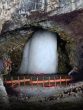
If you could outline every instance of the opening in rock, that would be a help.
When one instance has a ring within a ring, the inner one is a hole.
[[[75,50],[76,50],[76,46],[74,40],[70,38],[70,36],[64,32],[55,30],[45,29],[33,27],[33,28],[28,29],[28,30],[22,30],[21,33],[24,33],[25,31],[25,34],[20,34],[20,29],[18,32],[16,31],[13,32],[13,35],[11,32],[10,42],[9,40],[4,43],[0,43],[1,48],[4,48],[0,54],[1,58],[2,57],[4,53],[8,53],[12,61],[12,69],[11,74],[16,76],[19,71],[19,74],[25,74],[34,73],[38,74],[42,73],[49,74],[54,73],[67,74],[71,69],[73,67],[78,64],[78,61],[76,56],[77,54]],[[8,36],[9,39],[10,32],[7,36],[6,34],[6,41]],[[47,36],[44,37],[43,34],[45,34],[46,32]],[[35,70],[35,66],[37,66],[38,70]],[[30,30],[31,33],[29,35],[29,30]],[[41,69],[40,67],[40,63],[42,67]],[[42,64],[39,62],[43,61]],[[32,72],[31,68],[34,69]],[[40,32],[41,34],[41,36],[39,36]],[[41,60],[44,58],[46,60]],[[34,51],[31,49],[34,48]],[[36,45],[36,46],[33,45],[37,44]],[[51,70],[48,69],[51,68]],[[23,54],[26,53],[28,54]],[[49,36],[47,35],[49,34]],[[37,37],[38,35],[39,37]],[[40,59],[39,57],[40,55]],[[36,35],[37,33],[37,36]],[[33,43],[34,42],[36,43]],[[51,54],[48,54],[49,53]],[[43,55],[44,54],[46,55]],[[50,56],[47,56],[48,55]],[[25,58],[26,57],[28,58]],[[25,69],[22,69],[23,68]],[[29,68],[31,69],[28,69]],[[41,70],[43,71],[40,71]]]

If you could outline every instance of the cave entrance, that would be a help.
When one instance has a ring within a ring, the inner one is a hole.
[[[52,74],[57,73],[58,58],[57,45],[57,35],[55,33],[44,30],[41,30],[34,32],[34,34],[33,34],[31,39],[29,39],[24,48],[23,52],[23,56],[20,69],[19,68],[19,73],[24,74]]]
[[[72,51],[73,49],[72,50],[73,46],[75,46],[72,40],[65,37],[63,39],[63,35],[64,34],[60,35],[56,32],[54,32],[47,30],[42,30],[42,32],[45,31],[50,32],[55,35],[57,42],[57,46],[56,44],[57,50],[56,59],[55,57],[56,61],[54,62],[58,61],[57,62],[57,63],[58,64],[54,63],[54,65],[51,65],[54,67],[55,65],[55,69],[57,70],[57,72],[55,71],[55,73],[61,74],[65,74],[69,72],[70,71],[72,67],[74,62],[73,63],[74,58],[71,63],[71,57],[75,56],[74,55],[74,52]],[[31,43],[32,38],[33,40],[34,34],[36,31],[35,31],[27,42]],[[34,73],[46,73],[43,71],[35,72],[34,70]],[[54,71],[52,72],[53,71],[50,72],[48,68],[47,74],[48,73],[54,73]],[[26,72],[23,72],[22,70],[22,68],[25,68],[23,67],[21,68],[21,72],[22,71],[21,73],[25,73]],[[50,60],[51,60],[53,56],[50,56]],[[21,65],[26,65],[24,63]],[[45,65],[43,64],[43,66],[47,66]],[[38,53],[41,53],[41,49],[40,52]],[[44,46],[43,50],[45,48]],[[38,60],[37,57],[36,60]],[[41,63],[37,64],[40,65],[40,64]],[[49,43],[50,45],[50,40]],[[30,58],[29,55],[28,57]],[[26,74],[27,73],[28,73],[27,71]],[[38,33],[38,30],[37,31]],[[56,51],[55,52],[56,54]]]
[[[49,29],[44,29],[42,30],[50,32],[56,35],[57,43],[57,48],[58,58],[57,73],[61,74],[68,73],[71,69],[72,68],[77,64],[76,55],[76,46],[75,41],[68,36],[65,32],[59,31],[52,29],[53,30]],[[34,33],[40,30],[39,26],[38,28],[34,29],[30,34],[25,33],[27,34],[23,35],[23,33],[21,38],[19,32],[13,34],[15,35],[13,35],[14,37],[11,37],[10,42],[12,39],[12,38],[15,39],[15,40],[13,40],[13,44],[14,42],[15,41],[15,45],[12,47],[12,44],[11,47],[7,49],[6,48],[6,53],[8,49],[9,54],[10,52],[10,56],[11,58],[13,63],[12,66],[12,70],[11,74],[15,75],[15,73],[16,75],[21,65],[22,60],[23,56],[23,52],[24,48],[28,41],[29,42],[31,39],[32,41],[33,35]],[[20,46],[17,46],[16,41],[17,39],[18,41],[17,41],[19,45]],[[18,36],[19,38],[19,40],[16,38],[15,37]],[[11,48],[14,48],[13,51]],[[31,27],[30,30],[32,29]]]

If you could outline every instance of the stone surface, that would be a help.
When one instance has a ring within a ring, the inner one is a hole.
[[[6,16],[5,18],[3,14],[4,19],[1,19],[5,21],[3,23],[2,21],[0,22],[4,24],[3,25],[2,33],[5,32],[11,31],[11,33],[13,32],[14,34],[15,30],[14,32],[10,30],[18,29],[19,30],[18,28],[23,27],[24,27],[25,23],[27,28],[28,24],[29,24],[33,26],[36,24],[33,22],[37,22],[36,25],[39,26],[43,27],[43,28],[51,30],[51,28],[54,28],[54,26],[56,31],[56,29],[62,32],[64,31],[70,38],[71,39],[75,40],[77,44],[77,49],[76,49],[72,50],[74,51],[76,50],[77,52],[76,54],[78,58],[76,59],[80,68],[83,68],[83,62],[82,53],[83,55],[82,51],[83,47],[82,49],[83,42],[82,44],[83,39],[82,36],[83,36],[82,29],[83,25],[82,27],[83,22],[82,17],[83,19],[83,10],[73,10],[69,13],[61,14],[61,13],[57,15],[56,13],[47,14],[47,13],[42,14],[41,12],[41,14],[37,12],[33,11],[35,12],[30,12],[31,14],[26,17],[25,15],[18,14],[18,11],[15,11],[10,18],[12,19],[6,19]],[[82,8],[82,3],[83,1],[82,0],[76,1],[78,0],[74,0],[77,2],[77,5],[74,4],[76,7],[75,9]],[[7,47],[8,44],[11,44],[11,43],[8,42],[9,40],[7,40],[7,43],[6,40],[7,39],[5,37],[2,40],[2,37],[0,41],[3,42],[5,41],[5,45],[4,43],[1,43],[1,45],[4,45],[2,46]],[[13,35],[4,34],[4,36],[11,36],[10,37]],[[18,6],[17,1],[15,3],[17,7],[18,7]],[[11,46],[11,47],[15,46],[13,43]],[[67,0],[64,3],[67,4]],[[63,2],[60,4],[62,4],[61,6],[63,5]],[[23,36],[21,33],[20,36]],[[72,4],[70,3],[71,0],[68,3]],[[4,4],[3,2],[2,6]],[[8,39],[10,39],[11,38],[7,38]],[[11,6],[12,8],[12,5]],[[16,44],[17,46],[17,43]],[[5,49],[6,50],[5,48],[3,50]],[[78,8],[77,7],[78,6]]]
[[[5,88],[3,84],[3,81],[0,75],[0,107],[1,107],[5,108],[9,106],[9,102],[7,93]]]
[[[83,0],[60,0],[60,2],[57,0],[52,0],[45,2],[45,0],[35,1],[33,1],[29,0],[27,3],[27,0],[1,0],[0,3],[0,32],[3,29],[4,32],[9,30],[13,30],[17,28],[21,27],[27,24],[30,24],[36,21],[37,23],[40,20],[45,19],[45,18],[46,14],[45,15],[45,16],[43,15],[42,14],[47,13],[49,13],[46,15],[50,16],[54,16],[52,15],[58,14],[58,15],[63,13],[67,13],[75,10],[80,9],[83,7]],[[3,25],[6,24],[8,25],[5,25],[5,31]],[[36,17],[31,17],[34,16]],[[43,13],[41,14],[39,13]],[[40,17],[41,16],[43,17]]]

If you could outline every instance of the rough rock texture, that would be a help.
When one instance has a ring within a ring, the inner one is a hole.
[[[1,107],[5,108],[9,106],[9,102],[8,98],[7,93],[3,84],[3,81],[0,75],[0,108],[3,108]],[[5,107],[4,105],[5,103]]]
[[[1,49],[1,54],[3,54],[3,52],[7,51],[7,48],[5,47],[8,47],[8,51],[14,49],[13,53],[14,52],[18,51],[18,49],[16,50],[13,48],[20,48],[24,46],[24,43],[21,42],[26,42],[27,38],[28,37],[23,38],[23,36],[28,36],[26,35],[31,31],[33,31],[32,27],[35,26],[37,27],[40,26],[44,28],[53,31],[51,30],[58,32],[62,38],[62,40],[65,32],[68,37],[66,39],[70,37],[70,39],[70,40],[67,41],[74,40],[77,44],[77,49],[75,48],[73,48],[73,51],[77,50],[75,56],[79,57],[76,59],[78,64],[80,68],[83,68],[83,64],[82,51],[83,45],[82,40],[83,42],[82,34],[83,36],[82,30],[82,26],[83,22],[82,17],[83,19],[83,9],[74,11],[75,9],[79,9],[82,8],[82,4],[83,0],[78,1],[76,0],[72,0],[74,2],[72,3],[71,4],[71,0],[70,1],[66,0],[59,3],[60,7],[58,8],[60,9],[61,6],[63,6],[65,12],[65,10],[64,5],[73,7],[73,10],[68,9],[68,11],[61,14],[62,12],[59,10],[59,11],[58,16],[55,12],[55,10],[45,11],[35,10],[37,11],[32,11],[30,10],[26,11],[27,9],[25,11],[21,10],[23,9],[23,5],[19,5],[21,4],[25,4],[26,2],[21,3],[20,0],[15,0],[11,2],[11,0],[10,0],[3,2],[5,0],[2,0],[1,4],[2,8],[4,4],[5,5],[3,9],[1,10],[6,11],[6,9],[5,7],[9,7],[9,4],[10,4],[10,9],[8,9],[10,14],[9,14],[10,16],[6,15],[8,16],[8,19],[6,19],[6,17],[1,11],[3,19],[2,17],[3,22],[0,22],[3,23],[3,27],[2,24],[1,24],[2,28],[1,33],[2,31],[1,37],[4,36],[4,38],[1,38],[0,43],[1,41],[0,46],[1,44],[3,48],[4,47],[2,51]],[[15,33],[19,30],[20,35],[16,35],[13,33]],[[26,32],[26,27],[27,28],[28,31],[29,28],[29,31]],[[6,2],[10,1],[8,5]],[[13,11],[12,12],[9,10],[13,9]],[[50,6],[51,4],[53,2],[50,2]],[[15,38],[15,43],[14,41],[14,36]],[[11,31],[11,32],[8,33],[8,31]],[[19,14],[19,10],[20,8],[20,12]],[[18,40],[19,38],[19,42],[18,44]],[[69,58],[73,58],[75,57],[71,57]],[[21,7],[21,8],[18,7],[22,6]],[[26,5],[24,8],[25,9]],[[14,9],[13,7],[14,5]],[[25,32],[24,30],[25,28]],[[11,30],[15,30],[13,31]],[[12,35],[13,37],[11,37]],[[21,37],[18,37],[19,36]],[[9,44],[11,45],[8,45]],[[73,62],[73,59],[72,60]],[[17,65],[16,66],[17,68]]]
[[[79,58],[78,64],[80,68],[83,68],[83,10],[77,10],[79,11],[74,11],[70,13],[65,14],[57,16],[54,16],[49,19],[51,19],[55,22],[56,21],[59,27],[63,29],[63,31],[65,31],[68,35],[69,33],[70,38],[72,39],[72,38],[76,41],[77,47],[76,52],[77,50],[77,54],[78,60]]]
[[[66,41],[71,41],[73,39],[77,44],[77,50],[76,48],[72,51],[76,50],[78,52],[74,55],[76,56],[77,54],[78,59],[76,59],[80,68],[83,69],[83,9],[82,11],[83,5],[83,0],[62,0],[61,2],[56,5],[56,7],[51,7],[54,6],[50,3],[56,4],[52,2],[50,2],[49,6],[45,7],[46,6],[42,5],[43,8],[36,9],[35,11],[31,11],[32,6],[32,4],[28,10],[26,8],[28,4],[26,6],[26,0],[25,1],[24,3],[20,2],[24,0],[0,0],[0,33],[1,31],[0,40],[0,53],[2,56],[4,52],[12,52],[11,57],[13,59],[13,63],[15,64],[18,63],[19,65],[19,61],[20,57],[18,54],[18,53],[22,54],[22,51],[19,51],[23,48],[24,44],[29,36],[26,36],[27,34],[29,35],[30,31],[34,31],[28,28],[31,26],[31,27],[35,26],[40,26],[46,29],[56,31],[60,34],[62,39],[65,37],[62,37],[62,33],[67,33],[68,38],[70,37],[71,40],[67,40],[66,38]],[[0,79],[1,84],[0,85],[0,104],[2,107],[2,103],[8,104],[8,99],[7,94],[3,85],[2,79],[1,81]],[[18,65],[15,65],[15,69],[17,70]],[[17,33],[17,30],[21,30],[19,32],[19,36]],[[14,56],[14,52],[15,53],[17,53],[17,56]],[[28,29],[30,30],[26,32],[26,28]],[[70,48],[72,47],[68,48],[66,49],[72,49]],[[81,9],[82,10],[77,10],[77,9]],[[15,59],[14,61],[13,56]],[[75,57],[70,57],[73,58]],[[72,1],[72,3],[70,2]],[[24,30],[25,28],[25,32]],[[14,34],[15,32],[16,34]],[[70,46],[69,44],[68,46]],[[13,30],[15,31],[12,31]],[[11,32],[8,32],[9,31]],[[24,37],[25,36],[25,39]],[[15,62],[16,60],[16,63]]]
[[[3,31],[13,30],[17,28],[21,27],[27,24],[30,24],[34,22],[38,22],[40,20],[45,19],[46,14],[47,12],[47,16],[52,16],[56,14],[66,13],[79,9],[83,7],[83,0],[59,0],[61,1],[57,0],[49,0],[51,1],[45,0],[38,0],[40,1],[34,0],[36,1],[28,0],[29,1],[25,0],[1,0],[0,3],[0,32],[2,28],[5,23],[8,25],[5,26],[5,30]],[[45,16],[44,14],[45,12]],[[33,16],[35,17],[32,17]],[[42,17],[39,17],[40,16]]]

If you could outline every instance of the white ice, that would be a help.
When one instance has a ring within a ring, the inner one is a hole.
[[[36,32],[33,36],[27,43],[25,46],[22,60],[21,65],[19,71],[19,73],[24,74],[28,74],[26,73],[33,74],[42,74],[40,73],[48,74],[57,73],[57,67],[58,63],[57,65],[58,60],[57,45],[57,38],[56,38],[57,36],[51,32],[45,31],[39,31],[37,32]]]

